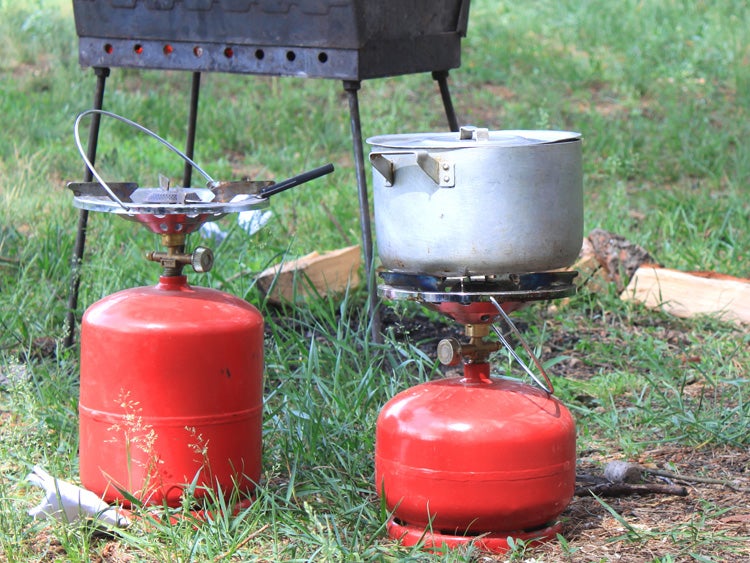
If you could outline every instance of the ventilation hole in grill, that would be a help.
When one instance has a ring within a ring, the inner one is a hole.
[[[112,44],[106,43],[103,48],[105,52],[105,53],[110,54],[113,52],[113,48]]]
[[[288,51],[286,54],[286,57],[289,62],[293,62],[296,58],[296,54],[292,51]]]
[[[163,48],[163,53],[168,56],[172,54],[174,50],[173,46],[170,44],[165,44]]]
[[[233,49],[230,47],[226,47],[224,50],[224,56],[227,58],[232,58],[234,55]]]
[[[328,57],[327,53],[323,52],[322,52],[318,54],[318,59],[320,63],[325,63],[328,61]]]
[[[255,58],[258,60],[263,60],[265,55],[264,50],[262,49],[257,49],[255,52]]]
[[[199,46],[194,46],[193,51],[194,56],[197,57],[201,57],[203,54],[203,48]]]
[[[140,44],[135,44],[133,48],[134,53],[137,55],[141,55],[143,52],[143,46]]]

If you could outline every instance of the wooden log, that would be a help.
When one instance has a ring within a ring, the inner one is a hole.
[[[361,260],[360,246],[356,245],[320,254],[314,252],[295,260],[273,266],[260,273],[256,280],[258,286],[272,303],[290,303],[302,301],[311,297],[335,294],[345,291],[348,286],[354,287],[360,283],[359,272]]]
[[[647,265],[638,268],[621,296],[623,300],[631,300],[639,302],[650,308],[658,308],[679,317],[688,318],[701,314],[709,314],[733,323],[750,323],[750,280],[711,272],[686,272]]]
[[[576,261],[571,267],[563,269],[577,271],[579,275],[576,279],[576,283],[590,292],[597,293],[607,292],[610,285],[615,282],[619,292],[623,291],[628,281],[638,267],[645,263],[656,264],[654,259],[647,250],[627,240],[622,236],[600,229],[594,229],[582,241],[582,246]]]
[[[609,281],[615,283],[619,292],[623,291],[627,283],[642,264],[657,264],[654,259],[647,250],[617,234],[600,229],[593,229],[587,237],[590,248],[589,251],[600,265]]]

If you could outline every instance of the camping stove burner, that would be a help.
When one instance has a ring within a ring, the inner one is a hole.
[[[422,274],[413,274],[387,271],[379,274],[385,283],[380,285],[378,289],[381,296],[393,300],[410,300],[432,305],[453,303],[465,305],[487,303],[492,299],[504,304],[506,310],[513,309],[511,304],[539,300],[553,299],[575,295],[576,287],[573,281],[578,273],[574,271],[548,272],[455,278],[451,277],[439,277]],[[483,305],[476,305],[476,309],[481,310]]]
[[[94,109],[79,113],[74,126],[75,143],[80,155],[96,182],[72,182],[67,186],[74,194],[74,205],[83,210],[111,213],[144,226],[154,233],[161,235],[161,242],[166,252],[153,251],[146,254],[148,260],[160,263],[163,268],[162,275],[168,277],[182,277],[183,266],[189,265],[198,273],[208,272],[213,266],[213,255],[210,249],[198,246],[192,253],[185,253],[187,236],[209,221],[214,221],[231,212],[243,212],[266,207],[271,196],[332,172],[334,168],[331,163],[279,182],[243,180],[237,181],[216,181],[186,155],[167,141],[145,127],[116,114],[98,109]],[[136,182],[107,183],[97,171],[82,145],[79,132],[80,120],[89,115],[106,116],[122,122],[150,136],[179,156],[207,179],[206,188],[172,187],[167,177],[160,175],[158,188],[140,188]]]
[[[574,271],[548,272],[455,278],[385,271],[379,274],[385,283],[378,286],[378,293],[385,299],[415,301],[452,319],[463,325],[470,342],[463,344],[453,339],[442,340],[438,347],[438,359],[445,365],[456,365],[462,362],[467,366],[486,364],[491,353],[499,349],[500,345],[484,341],[491,329],[497,336],[499,341],[540,388],[549,394],[553,393],[552,384],[541,363],[507,314],[529,301],[554,299],[575,294],[577,288],[573,282],[578,273]],[[494,325],[497,320],[502,320],[522,346],[537,368],[541,377],[537,376],[516,353],[499,328]]]
[[[187,234],[196,230],[205,222],[217,220],[228,213],[238,213],[268,207],[268,197],[332,172],[334,168],[330,163],[280,182],[244,180],[236,181],[216,181],[186,155],[167,141],[148,129],[128,119],[110,112],[95,109],[85,111],[78,115],[74,127],[76,147],[96,182],[70,182],[67,187],[74,193],[74,205],[82,210],[114,213],[126,219],[139,222],[156,234]],[[96,170],[85,152],[80,139],[79,124],[84,117],[95,114],[110,117],[126,124],[158,141],[180,157],[207,179],[206,188],[171,187],[167,178],[160,177],[160,187],[140,187],[134,182],[106,182]]]

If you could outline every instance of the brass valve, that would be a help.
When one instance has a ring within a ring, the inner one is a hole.
[[[159,262],[165,270],[165,275],[181,275],[182,268],[186,265],[190,265],[196,273],[205,273],[211,270],[213,263],[213,254],[210,248],[203,247],[198,247],[191,253],[176,253],[151,251],[146,254],[146,258],[151,261]]]
[[[162,235],[162,241],[167,248],[166,252],[151,251],[145,255],[148,260],[160,263],[164,270],[162,275],[169,276],[178,276],[182,274],[182,270],[185,265],[190,265],[193,270],[197,273],[205,273],[211,270],[214,260],[212,250],[206,247],[198,247],[191,253],[184,253],[184,245],[185,239],[184,235]]]
[[[465,333],[469,338],[469,343],[461,343],[454,338],[449,338],[441,340],[438,344],[437,349],[437,355],[438,359],[443,365],[450,366],[458,365],[462,360],[466,363],[482,363],[487,361],[491,353],[500,349],[500,343],[496,342],[488,342],[483,339],[488,335],[490,328],[489,324],[465,324]]]

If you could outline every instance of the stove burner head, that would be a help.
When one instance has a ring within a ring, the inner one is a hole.
[[[417,301],[463,323],[492,322],[498,313],[491,301],[491,297],[502,305],[504,311],[510,312],[520,307],[524,302],[553,299],[575,295],[576,287],[573,281],[578,273],[573,271],[547,272],[458,278],[448,277],[439,277],[422,274],[408,274],[388,271],[380,273],[383,283],[378,288],[379,294],[386,299]]]
[[[385,283],[378,286],[379,295],[388,299],[416,301],[464,325],[470,340],[468,344],[446,341],[439,346],[439,360],[446,365],[454,365],[464,359],[465,374],[475,368],[490,370],[487,361],[490,352],[497,350],[497,346],[487,344],[483,340],[491,328],[508,351],[542,390],[550,394],[554,392],[552,385],[541,363],[507,314],[529,301],[544,300],[574,295],[576,290],[573,280],[578,274],[574,271],[547,272],[460,278],[444,278],[420,274],[407,274],[387,271],[380,274]],[[534,362],[543,380],[536,376],[516,353],[503,334],[493,323],[499,319],[503,321],[523,346],[527,354]]]
[[[155,233],[159,234],[183,232],[188,233],[198,229],[203,223],[219,219],[228,213],[235,213],[269,207],[268,199],[260,196],[261,187],[274,185],[270,180],[256,182],[236,182],[237,185],[244,186],[246,193],[236,193],[233,197],[225,182],[220,189],[172,187],[168,188],[150,188],[140,187],[134,182],[107,183],[106,187],[98,182],[70,182],[67,186],[74,194],[73,206],[86,210],[112,213],[142,224]]]
[[[490,299],[496,300],[507,314],[521,307],[525,302],[560,298],[575,295],[576,287],[573,281],[578,273],[573,271],[549,272],[456,278],[450,277],[439,277],[423,274],[409,274],[388,271],[379,273],[385,283],[378,286],[378,294],[386,299],[416,301],[463,324],[493,323],[500,314]]]
[[[80,155],[96,182],[70,182],[67,187],[74,193],[74,205],[80,209],[113,213],[142,224],[156,234],[186,234],[198,229],[204,222],[216,220],[231,212],[236,213],[268,207],[268,197],[332,172],[335,168],[330,164],[308,171],[280,182],[243,180],[239,181],[216,181],[186,155],[160,136],[139,124],[114,113],[93,108],[79,114],[74,125],[74,138]],[[102,115],[118,120],[153,138],[179,156],[207,180],[207,188],[171,187],[168,178],[160,176],[160,188],[141,188],[134,182],[107,183],[94,167],[81,143],[79,128],[82,118],[89,115]]]

